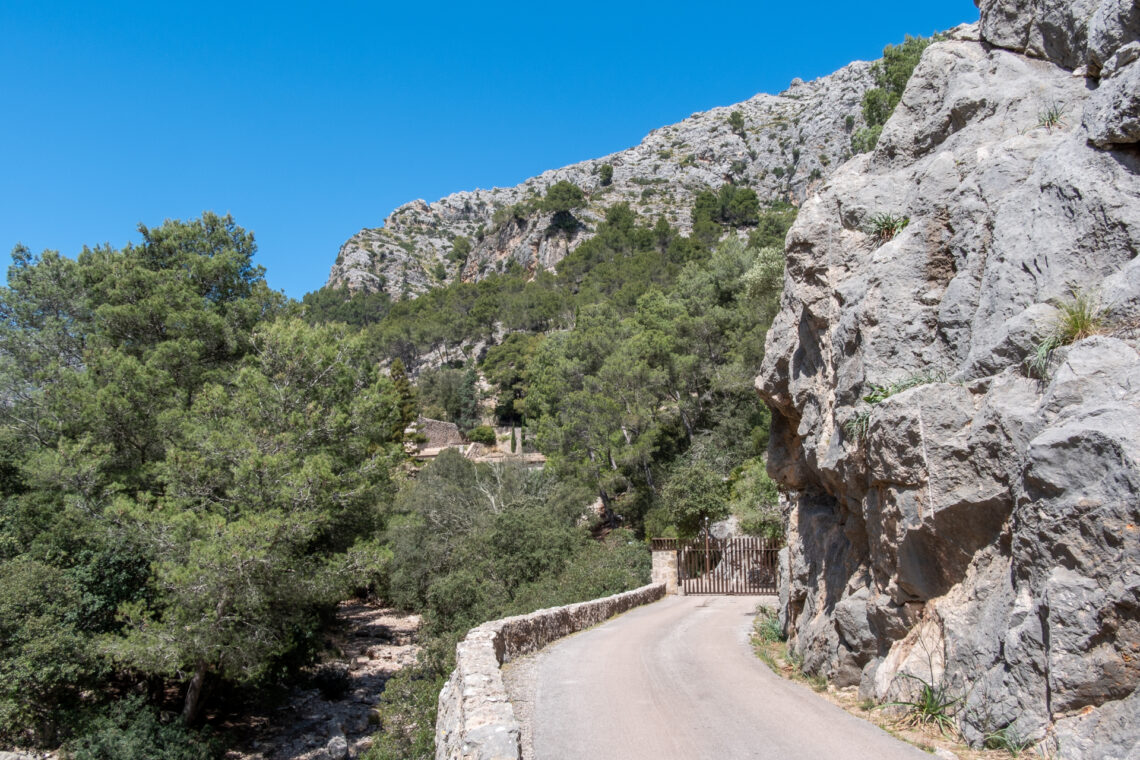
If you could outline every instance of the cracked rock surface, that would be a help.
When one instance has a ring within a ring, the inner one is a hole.
[[[1061,758],[1139,757],[1135,691],[1140,684],[1140,218],[1140,168],[1135,77],[1140,75],[1135,2],[982,1],[980,23],[928,48],[876,149],[845,164],[805,203],[788,239],[785,291],[757,387],[774,412],[769,471],[794,494],[789,507],[789,554],[781,593],[790,642],[809,670],[881,700],[897,698],[916,683],[901,672],[944,683],[962,698],[962,729],[973,744],[999,728],[1056,746]],[[1025,365],[1076,293],[1096,302],[1107,318],[1095,334],[1054,350],[1044,380]],[[909,217],[909,226],[884,244],[870,233],[872,217],[883,212]],[[863,399],[869,389],[920,377],[926,381],[872,405]]]

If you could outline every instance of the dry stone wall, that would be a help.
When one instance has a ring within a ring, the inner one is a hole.
[[[804,206],[788,237],[784,297],[768,341],[758,388],[774,412],[769,472],[796,495],[788,508],[789,567],[780,596],[791,645],[810,671],[884,701],[916,685],[904,672],[944,684],[963,699],[958,715],[968,739],[978,744],[996,730],[1057,745],[1059,758],[1140,757],[1140,411],[1140,160],[1136,77],[1140,77],[1137,3],[1127,0],[986,0],[978,23],[927,49],[876,149],[843,165]],[[1100,305],[1107,318],[1097,333],[1054,351],[1045,377],[1026,366],[1076,293]],[[884,213],[910,219],[895,238],[877,234],[875,218]],[[876,386],[917,384],[873,405],[864,399]]]
[[[590,627],[635,607],[657,601],[665,596],[665,585],[657,583],[605,598],[535,612],[485,623],[471,630],[457,646],[456,668],[440,692],[436,728],[436,760],[516,760],[520,757],[519,740],[520,729],[501,677],[500,666],[516,657],[533,652],[560,638]]]

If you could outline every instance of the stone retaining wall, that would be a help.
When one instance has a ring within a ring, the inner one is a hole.
[[[516,760],[520,757],[518,724],[501,678],[500,666],[519,656],[533,652],[560,638],[592,626],[635,607],[659,600],[665,596],[665,584],[657,583],[608,597],[489,622],[472,629],[457,647],[456,668],[440,693],[436,726],[436,760]]]

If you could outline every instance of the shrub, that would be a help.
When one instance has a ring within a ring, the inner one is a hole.
[[[377,707],[383,731],[376,734],[375,742],[365,756],[366,760],[430,760],[435,757],[435,723],[438,695],[445,680],[428,668],[418,666],[401,670],[386,682]]]
[[[467,431],[466,436],[471,442],[484,444],[490,446],[494,446],[496,442],[496,436],[494,430],[489,426],[481,425]]]
[[[92,645],[79,627],[84,591],[93,598],[93,588],[81,589],[70,574],[24,555],[0,564],[0,738],[50,744],[57,740],[57,732],[66,727],[65,714],[80,703],[82,691],[97,683],[101,665]],[[96,617],[88,613],[84,622],[90,623]]]
[[[612,165],[607,163],[602,165],[599,169],[600,184],[603,186],[608,186],[612,183],[614,170]]]
[[[958,730],[954,716],[958,705],[962,701],[962,697],[954,697],[944,685],[937,684],[910,673],[899,673],[898,675],[915,681],[918,686],[917,691],[908,699],[890,702],[883,706],[895,706],[905,708],[904,723],[914,726],[934,726],[945,736]]]
[[[583,191],[575,184],[566,180],[562,180],[556,183],[549,188],[542,202],[542,209],[548,212],[568,212],[581,207],[586,203]]]
[[[873,64],[871,71],[877,86],[867,91],[863,96],[862,105],[863,115],[867,126],[852,136],[852,150],[857,153],[873,150],[881,134],[882,128],[899,102],[906,85],[924,50],[937,38],[920,38],[907,35],[902,45],[888,45],[883,52],[883,59]],[[854,118],[849,115],[845,123],[848,132],[853,128]]]
[[[898,235],[909,223],[909,218],[898,214],[882,212],[872,216],[867,223],[867,230],[880,246]]]
[[[873,150],[878,141],[882,131],[882,125],[876,125],[859,129],[851,138],[851,151],[854,153],[865,153]]]
[[[94,719],[83,735],[68,745],[73,760],[215,760],[223,756],[223,747],[205,731],[200,733],[188,728],[178,719],[164,723],[153,709],[146,705],[142,697],[135,696],[113,703],[107,713]]]
[[[472,249],[471,241],[466,236],[457,236],[452,243],[452,249],[446,258],[453,263],[461,263],[465,262]]]
[[[683,462],[676,467],[662,492],[662,500],[667,509],[672,523],[682,536],[695,536],[706,519],[714,521],[724,518],[729,513],[724,484],[719,473],[703,461]]]
[[[1016,758],[1033,744],[1031,740],[1024,738],[1011,726],[1006,727],[990,733],[984,738],[984,746],[988,749],[999,749],[1007,752]]]
[[[494,228],[498,229],[512,222],[521,224],[538,209],[540,204],[532,198],[509,206],[495,209],[492,216],[492,224]]]
[[[786,637],[780,624],[775,610],[763,606],[758,612],[754,625],[755,634],[760,641],[767,643],[776,643],[786,641]]]
[[[738,110],[734,110],[728,118],[728,123],[732,131],[743,138],[745,124],[742,112]]]
[[[553,214],[552,227],[568,231],[572,231],[579,224],[573,215],[572,211],[585,205],[585,197],[583,191],[576,184],[563,180],[556,183],[549,188],[541,203],[541,207],[545,211]]]

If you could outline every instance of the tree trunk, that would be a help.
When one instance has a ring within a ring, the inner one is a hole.
[[[632,437],[627,427],[623,424],[621,427],[621,431],[627,445],[632,445]]]
[[[678,402],[678,406],[681,418],[686,431],[688,441],[691,445],[693,436],[693,429],[687,415],[680,406],[680,402]]]
[[[616,519],[611,505],[610,498],[605,489],[599,489],[599,496],[603,506],[604,517],[607,527],[611,529],[616,528]]]
[[[193,725],[198,720],[202,699],[204,685],[208,670],[208,665],[204,660],[199,662],[188,686],[182,712],[182,719],[188,725]]]
[[[656,495],[657,491],[648,462],[643,460],[642,464],[644,473],[646,477],[647,483],[652,493]]]

